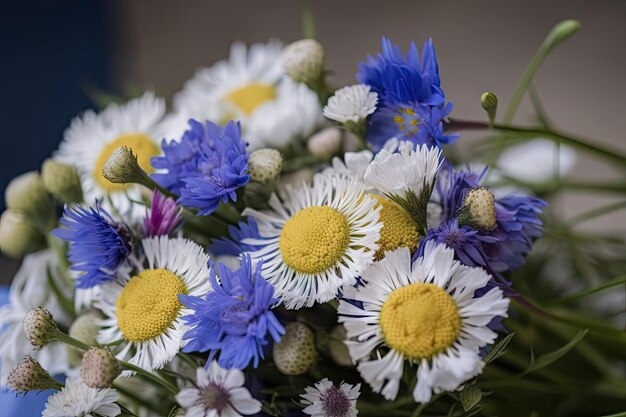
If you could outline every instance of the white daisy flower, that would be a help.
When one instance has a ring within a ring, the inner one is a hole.
[[[409,250],[405,248],[386,253],[384,258],[367,269],[362,275],[365,285],[357,290],[353,288],[345,289],[344,298],[363,301],[363,309],[345,301],[339,301],[339,321],[345,326],[349,340],[345,342],[351,356],[364,380],[376,391],[390,401],[396,398],[403,373],[404,360],[417,366],[417,384],[413,392],[414,400],[419,403],[428,402],[433,394],[454,390],[471,378],[481,373],[483,366],[479,351],[483,346],[493,343],[497,335],[486,326],[496,316],[506,317],[509,301],[499,288],[493,288],[481,297],[475,298],[474,292],[489,283],[490,277],[483,269],[464,266],[454,259],[453,250],[430,241],[426,244],[424,256],[412,263]]]
[[[382,225],[378,222],[380,209],[375,200],[365,194],[365,185],[359,181],[342,176],[316,175],[312,187],[305,183],[297,188],[287,186],[281,200],[274,193],[268,202],[273,211],[261,212],[247,208],[243,214],[256,218],[261,239],[245,239],[244,243],[262,246],[256,251],[251,253],[252,259],[263,259],[263,275],[274,287],[277,295],[289,309],[297,309],[305,306],[310,307],[316,302],[322,303],[334,298],[341,287],[353,285],[363,269],[373,261]]]
[[[176,401],[186,410],[185,417],[239,417],[243,415],[252,415],[261,411],[261,402],[253,398],[244,386],[244,375],[240,370],[235,368],[227,370],[220,367],[217,361],[213,361],[207,370],[203,368],[197,368],[196,386],[182,389],[176,396]]]
[[[362,84],[347,86],[337,90],[333,96],[329,98],[327,105],[323,108],[323,115],[327,118],[342,123],[352,122],[357,123],[364,120],[377,109],[378,95],[376,92],[372,92],[370,86]]]
[[[266,44],[254,44],[248,48],[242,43],[235,43],[231,48],[229,59],[216,63],[212,67],[199,70],[185,85],[183,90],[174,97],[174,107],[176,114],[170,118],[170,123],[178,126],[179,137],[185,131],[189,117],[200,120],[207,119],[217,123],[223,123],[232,119],[241,121],[245,139],[250,143],[251,150],[266,147],[282,148],[295,138],[307,138],[322,121],[320,108],[316,94],[302,84],[298,84],[283,74],[281,66],[282,44],[277,41],[271,41]]]
[[[210,290],[209,275],[207,263],[208,257],[200,246],[188,239],[160,237],[142,239],[141,243],[148,267],[141,265],[137,267],[136,275],[131,277],[127,275],[103,286],[100,300],[95,304],[107,317],[100,323],[103,328],[98,334],[97,341],[103,345],[123,340],[122,348],[115,356],[147,370],[159,369],[175,356],[183,345],[182,337],[187,329],[180,317],[190,313],[178,300],[178,294],[185,294],[199,297],[205,295]]]
[[[387,149],[382,149],[366,169],[364,176],[364,182],[391,197],[405,198],[408,191],[419,197],[424,190],[431,190],[442,162],[440,149],[423,145],[414,145],[409,142],[400,142],[398,152],[394,152]]]
[[[363,150],[358,152],[345,152],[343,160],[338,157],[334,157],[331,164],[331,167],[327,168],[328,171],[356,178],[363,181],[366,170],[375,155],[370,150]]]
[[[314,417],[356,417],[358,413],[356,406],[357,399],[360,394],[360,384],[353,386],[346,383],[341,383],[339,387],[335,387],[333,383],[326,378],[315,384],[315,388],[309,387],[305,388],[306,394],[300,395],[304,400],[302,404],[308,406],[302,411]]]
[[[9,291],[9,303],[0,308],[0,387],[6,386],[8,374],[26,355],[30,355],[52,374],[67,372],[69,367],[66,346],[57,343],[49,344],[40,350],[36,350],[27,339],[23,329],[23,323],[26,316],[31,310],[41,306],[48,310],[54,315],[55,321],[68,325],[67,318],[53,293],[48,280],[48,268],[59,286],[63,289],[62,283],[55,273],[57,267],[56,256],[52,251],[44,250],[26,256],[14,278]]]
[[[121,412],[121,407],[116,403],[119,399],[118,392],[111,388],[101,389],[96,389],[88,387],[80,378],[71,378],[66,380],[65,387],[59,392],[49,396],[42,417],[117,417]]]
[[[113,151],[122,146],[130,147],[137,156],[139,164],[146,172],[151,172],[150,158],[161,153],[160,145],[164,132],[161,123],[166,110],[164,100],[155,96],[153,92],[147,92],[142,97],[133,99],[122,105],[111,105],[98,114],[91,110],[73,119],[69,128],[65,131],[63,140],[53,158],[64,163],[76,166],[82,183],[85,202],[91,204],[96,198],[102,201],[102,206],[114,214],[117,210],[122,214],[143,215],[145,208],[131,204],[131,200],[141,200],[140,188],[136,185],[112,184],[102,174],[102,168]]]

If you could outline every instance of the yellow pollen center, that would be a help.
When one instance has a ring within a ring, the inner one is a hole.
[[[409,137],[418,133],[419,129],[420,118],[414,110],[410,108],[402,108],[398,110],[397,115],[393,117],[394,122],[398,125],[398,129],[400,130],[400,134]]]
[[[178,317],[181,304],[178,299],[177,294],[186,294],[186,289],[184,284],[178,276],[166,269],[151,269],[143,271],[129,280],[119,295],[116,301],[116,316],[118,325],[125,339],[132,342],[139,342],[151,340],[164,333]]]
[[[281,233],[279,241],[279,247],[284,263],[300,273],[315,274],[323,272],[337,264],[345,253],[350,241],[350,229],[345,216],[336,210],[327,206],[316,206],[303,209],[286,222]]]
[[[416,250],[419,238],[419,234],[417,225],[411,217],[404,209],[394,202],[386,198],[374,194],[370,194],[371,197],[376,199],[381,206],[380,216],[380,220],[383,224],[380,234],[380,238],[378,242],[379,248],[375,255],[375,260],[379,260],[383,258],[386,251],[392,251],[402,247],[408,247],[412,253]]]
[[[224,98],[246,115],[250,115],[254,112],[256,108],[268,101],[270,101],[276,98],[276,93],[275,89],[272,85],[257,83],[252,83],[232,91]]]
[[[118,147],[126,146],[131,149],[136,156],[139,166],[149,173],[153,171],[150,162],[151,157],[158,155],[160,151],[159,148],[149,136],[141,133],[122,134],[104,146],[98,158],[93,171],[93,175],[98,185],[107,191],[117,191],[125,189],[126,185],[112,183],[105,178],[102,173],[102,169],[110,156]]]
[[[391,293],[383,305],[380,314],[380,322],[386,344],[413,361],[430,358],[435,355],[444,351],[453,344],[460,334],[461,321],[456,303],[452,297],[443,289],[433,284],[423,283],[415,283],[397,289]]]

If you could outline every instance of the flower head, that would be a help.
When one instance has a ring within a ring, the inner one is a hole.
[[[189,341],[184,350],[188,352],[199,351],[199,352],[210,351],[209,361],[219,352],[219,362],[222,367],[244,369],[251,361],[254,367],[258,366],[259,358],[263,358],[263,346],[267,345],[270,338],[277,342],[285,331],[271,310],[271,306],[278,301],[274,296],[274,289],[261,275],[262,261],[253,266],[249,255],[243,255],[240,269],[233,271],[219,262],[217,268],[211,263],[210,279],[213,290],[203,297],[196,297],[184,295],[178,296],[182,303],[194,312],[182,319],[192,328],[183,337]]]
[[[274,344],[273,349],[273,359],[279,371],[286,375],[298,375],[306,373],[310,366],[317,356],[315,335],[308,326],[303,323],[297,322],[289,323],[285,328],[285,333],[279,343]]]
[[[75,166],[62,163],[48,158],[43,164],[41,170],[41,174],[43,182],[47,191],[66,204],[79,203],[83,201],[83,193],[79,177]]]
[[[386,140],[393,137],[419,144],[435,145],[439,147],[444,144],[453,142],[458,136],[443,134],[443,121],[452,110],[452,103],[445,103],[445,95],[441,87],[437,60],[432,40],[427,41],[423,46],[421,59],[417,47],[412,42],[405,57],[398,46],[392,44],[388,38],[382,38],[382,52],[375,58],[368,56],[367,61],[360,64],[357,78],[359,82],[369,85],[373,91],[378,94],[380,102],[379,108],[373,116],[367,131],[367,139],[376,151],[380,149]]]
[[[45,237],[23,214],[11,209],[7,209],[0,217],[0,246],[2,253],[14,258],[20,258],[26,254],[35,252],[46,247]]]
[[[66,381],[65,387],[60,392],[50,396],[47,402],[46,407],[42,414],[42,417],[90,417],[94,416],[109,417],[117,417],[121,412],[120,406],[116,402],[119,398],[118,392],[110,388],[102,389],[96,389],[88,387],[80,378],[71,378]]]
[[[172,198],[163,196],[156,188],[153,192],[151,206],[146,212],[144,220],[144,228],[147,237],[152,237],[164,235],[168,235],[176,229],[181,224],[182,218],[181,214],[182,210]]]
[[[307,142],[307,150],[313,155],[322,158],[327,158],[340,152],[342,145],[343,138],[342,135],[342,131],[336,127],[328,127],[316,133],[309,138]]]
[[[92,347],[84,354],[82,360],[80,368],[80,375],[86,385],[92,388],[106,388],[111,386],[113,382],[121,373],[121,366],[119,362],[109,350],[105,349]]]
[[[207,369],[198,368],[196,372],[196,382],[194,386],[182,389],[176,396],[177,403],[186,409],[185,417],[240,417],[244,415],[252,415],[261,411],[261,402],[253,398],[247,389],[243,386],[245,381],[243,373],[237,369],[222,369],[215,360],[208,364]]]
[[[315,384],[315,387],[308,387],[304,389],[306,393],[301,395],[303,399],[302,404],[306,406],[303,412],[314,417],[356,417],[358,413],[356,406],[357,400],[360,394],[360,384],[353,386],[346,383],[341,383],[339,387],[335,387],[334,383],[325,378]]]
[[[370,115],[376,111],[378,100],[378,94],[372,90],[370,86],[362,84],[347,86],[337,90],[333,96],[329,98],[327,105],[323,108],[323,113],[326,118],[342,123],[349,123],[347,122],[357,123],[363,121]]]
[[[494,341],[497,335],[486,326],[496,317],[506,317],[509,301],[498,288],[492,288],[478,297],[476,291],[485,287],[491,278],[484,269],[467,267],[454,260],[454,251],[431,240],[425,246],[423,256],[412,262],[408,248],[386,253],[385,257],[365,271],[362,276],[364,286],[357,288],[349,288],[343,293],[346,299],[362,302],[361,306],[342,300],[339,306],[339,321],[345,325],[349,339],[346,343],[353,361],[358,362],[358,370],[375,392],[381,393],[388,401],[396,398],[406,362],[416,367],[417,383],[412,393],[416,402],[427,403],[434,393],[455,390],[463,383],[481,372],[484,365],[479,350]]]
[[[222,237],[214,239],[209,247],[209,251],[216,256],[226,255],[233,256],[238,256],[243,252],[250,252],[258,249],[259,245],[242,243],[245,239],[257,239],[261,238],[256,220],[252,217],[248,217],[246,221],[240,221],[237,226],[231,225],[228,226],[228,231],[229,237]]]
[[[281,154],[277,149],[265,148],[252,152],[249,158],[249,171],[252,180],[263,183],[267,183],[275,180],[281,172],[283,164],[283,158]]]
[[[48,227],[54,213],[52,200],[50,195],[45,188],[43,180],[38,172],[32,171],[23,174],[11,180],[5,191],[5,196],[6,206],[11,209],[24,215],[27,219],[33,223],[43,227]]]
[[[32,345],[37,349],[41,349],[54,339],[55,332],[59,329],[53,318],[52,314],[44,308],[38,307],[29,312],[24,319],[23,325],[24,333]]]
[[[118,268],[126,261],[131,249],[131,245],[124,226],[115,222],[108,213],[96,203],[95,207],[85,208],[79,205],[74,208],[66,208],[60,222],[63,227],[58,228],[52,232],[57,237],[70,242],[69,259],[72,264],[72,270],[83,272],[77,279],[76,288],[91,288],[115,279]]]
[[[221,202],[237,201],[236,191],[249,181],[250,176],[247,172],[249,156],[246,152],[246,142],[241,139],[241,129],[239,123],[231,122],[222,127],[207,120],[204,124],[192,119],[189,123],[189,128],[184,134],[180,142],[173,141],[168,144],[164,139],[162,146],[165,155],[153,158],[152,163],[155,168],[168,171],[164,173],[156,173],[152,175],[153,179],[173,193],[180,195],[178,202],[185,206],[200,209],[199,215],[208,215],[215,211]]]

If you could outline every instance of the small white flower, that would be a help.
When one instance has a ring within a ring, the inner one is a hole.
[[[351,86],[347,86],[337,90],[333,96],[329,98],[327,105],[323,108],[323,115],[327,118],[341,123],[352,122],[357,123],[365,119],[376,110],[378,99],[378,93],[372,92],[369,86],[361,84]]]
[[[363,178],[367,184],[392,197],[404,198],[407,192],[412,192],[415,196],[419,197],[424,189],[432,188],[442,161],[441,152],[438,148],[422,145],[414,145],[409,142],[399,143],[399,152],[393,152],[386,149],[381,150],[367,168]]]
[[[335,387],[333,383],[325,378],[314,385],[315,387],[309,387],[305,388],[306,393],[300,396],[305,400],[301,403],[308,406],[302,411],[314,417],[356,417],[358,413],[356,406],[357,399],[360,394],[360,384],[353,386],[346,383],[341,383],[339,387]]]
[[[114,390],[109,388],[103,389],[96,389],[90,388],[79,378],[73,378],[67,380],[64,388],[59,392],[49,397],[45,409],[42,414],[42,417],[115,417],[121,413],[121,409],[116,402],[119,398],[118,393]]]
[[[252,415],[258,413],[261,409],[261,403],[252,397],[248,390],[244,386],[244,374],[239,370],[234,368],[227,370],[220,367],[217,362],[213,361],[208,369],[198,368],[196,375],[196,386],[182,389],[176,396],[177,403],[186,409],[185,417],[239,417],[243,415]]]

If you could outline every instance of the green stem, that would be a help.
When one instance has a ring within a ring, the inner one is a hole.
[[[132,371],[146,378],[168,390],[171,394],[177,394],[179,390],[175,386],[146,370],[124,361],[119,361],[121,365],[124,369]],[[90,346],[64,333],[57,329],[54,335],[55,340],[68,344],[84,351],[88,350]]]

